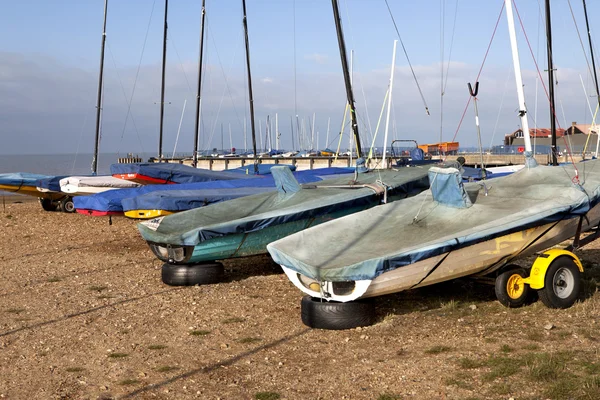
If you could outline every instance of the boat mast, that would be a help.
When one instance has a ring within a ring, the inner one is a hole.
[[[164,111],[165,79],[166,56],[167,44],[167,34],[168,26],[167,22],[168,6],[168,0],[165,0],[164,23],[163,42],[162,65],[161,90],[160,116],[159,139],[158,157],[160,162],[163,158],[162,143],[163,145],[163,133]]]
[[[352,123],[352,129],[357,149],[357,157],[362,157],[362,153],[357,120],[354,96],[352,90],[351,84],[348,64],[344,39],[341,24],[341,19],[339,13],[338,4],[337,0],[332,0],[332,4],[340,53],[346,89],[347,101],[350,107]]]
[[[549,91],[551,122],[551,139],[552,165],[556,166],[558,163],[556,153],[557,153],[556,136],[556,120],[555,111],[554,88],[554,71],[552,53],[551,19],[550,6],[550,0],[545,0],[546,20],[547,48]]]
[[[249,43],[247,21],[246,4],[245,0],[242,0],[243,10],[243,21],[245,41],[248,81],[249,97],[250,109],[251,129],[253,149],[254,161],[254,173],[258,175],[258,164],[257,151],[256,146],[254,113],[253,96],[250,64]]]
[[[203,46],[204,38],[205,16],[206,12],[205,5],[205,0],[202,1],[201,20],[200,47],[199,54],[198,79],[195,123],[194,149],[193,156],[192,166],[197,168],[198,152],[199,130],[200,129],[199,124],[200,115],[201,97],[202,68],[203,62]]]
[[[596,91],[598,107],[600,107],[600,93],[595,63],[594,53],[592,44],[591,33],[589,25],[586,2],[587,1],[583,0],[583,5],[587,31],[591,57],[594,79]],[[598,157],[598,148],[600,144],[600,134],[598,134],[597,146],[596,147],[595,156]],[[591,121],[594,123],[596,121]]]
[[[528,153],[532,151],[527,115],[527,111],[524,98],[523,86],[518,49],[516,38],[512,4],[512,0],[505,0],[505,5],[506,9],[512,55],[519,106],[519,115],[521,119],[521,124],[525,145],[525,149]]]
[[[583,5],[585,17],[587,31],[591,57],[592,65],[593,72],[595,85],[597,98],[600,107],[600,93],[595,63],[594,53],[592,44],[591,33],[589,25],[586,2],[587,1],[583,0]]]
[[[388,139],[389,127],[389,122],[391,110],[393,82],[395,69],[396,52],[397,44],[398,40],[394,40],[393,49],[393,54],[391,68],[391,73],[389,86],[388,99],[386,119],[385,131],[384,136],[383,168],[387,168],[387,159],[386,148]]]
[[[100,136],[100,131],[101,109],[103,89],[103,79],[104,57],[106,34],[107,12],[107,4],[108,0],[105,0],[104,9],[103,31],[102,35],[101,46],[101,54],[100,61],[99,78],[96,109],[97,108],[96,118],[95,137],[95,146],[93,158],[92,163],[92,174],[97,175],[98,155]]]

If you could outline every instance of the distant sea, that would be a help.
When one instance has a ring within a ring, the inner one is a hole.
[[[25,172],[42,174],[47,175],[91,175],[92,170],[91,167],[93,156],[92,154],[55,154],[45,155],[0,155],[0,173]],[[110,175],[110,165],[117,162],[118,157],[126,157],[126,154],[106,153],[98,155],[98,175]]]

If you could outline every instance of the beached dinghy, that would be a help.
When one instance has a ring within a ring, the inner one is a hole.
[[[403,168],[399,170],[374,171],[358,174],[357,179],[339,178],[302,186],[297,183],[289,169],[282,167],[272,167],[277,192],[266,193],[209,205],[205,207],[151,220],[138,225],[141,234],[157,257],[168,263],[163,266],[163,282],[176,285],[210,283],[219,280],[222,275],[222,265],[213,262],[222,259],[266,253],[266,245],[272,241],[315,225],[346,215],[370,208],[378,204],[387,196],[388,200],[398,197],[405,197],[415,192],[424,190],[427,186],[427,169],[420,167]],[[203,276],[203,270],[209,270],[214,279]],[[216,275],[213,270],[220,271]]]
[[[182,188],[178,190],[159,190],[133,197],[125,198],[121,201],[124,214],[129,218],[148,219],[201,207],[211,204],[257,194],[276,191],[275,180],[269,175],[262,179],[254,180],[238,180],[196,183],[194,188]],[[352,168],[324,168],[295,172],[294,177],[301,184],[316,182],[342,176],[351,176]],[[170,184],[168,188],[162,187],[164,189],[172,189]]]
[[[302,231],[269,244],[267,248],[274,260],[282,266],[289,279],[302,291],[312,297],[303,300],[303,321],[310,326],[322,324],[331,329],[324,316],[309,316],[318,302],[347,302],[425,286],[465,276],[498,274],[496,291],[502,303],[511,306],[523,305],[528,288],[523,282],[543,291],[539,294],[545,304],[557,307],[569,307],[577,297],[580,270],[575,257],[565,253],[558,258],[565,265],[560,268],[551,263],[546,275],[531,277],[504,274],[503,267],[510,274],[513,260],[551,247],[597,225],[600,218],[600,161],[595,160],[579,164],[579,183],[574,183],[575,166],[554,167],[540,166],[525,168],[510,175],[482,183],[463,183],[457,169],[432,168],[429,175],[431,189],[414,197],[380,206]],[[515,287],[502,281],[508,276],[514,279]],[[512,293],[501,293],[515,288],[519,288]],[[532,274],[541,273],[534,268]]]
[[[22,194],[42,198],[60,197],[65,196],[54,191],[50,191],[42,192],[37,189],[38,184],[40,180],[55,178],[52,176],[38,174],[17,172],[19,173],[10,173],[0,174],[0,191],[3,191]]]
[[[260,179],[244,179],[201,182],[187,184],[167,185],[148,185],[137,188],[107,191],[89,196],[78,196],[73,199],[78,213],[95,216],[118,215],[127,212],[126,216],[133,218],[153,218],[171,213],[199,207],[198,199],[212,198],[214,203],[216,191],[221,191],[222,199],[233,198],[230,189],[238,190],[238,198],[243,194],[250,195],[264,192],[266,187],[271,191],[275,191],[275,185],[269,170],[269,175],[264,176]],[[294,172],[294,176],[301,183],[309,183],[332,177],[353,174],[354,168],[343,168],[333,167]],[[194,193],[186,193],[184,197],[190,198],[190,202],[182,202],[180,197],[165,194],[172,191],[177,192],[182,191],[193,191]],[[155,203],[148,199],[148,194],[161,191],[159,203]],[[140,196],[145,196],[144,205],[140,205],[136,199]],[[172,202],[167,205],[162,203],[168,202],[167,197],[172,197]],[[247,191],[241,192],[240,188],[246,188]],[[256,189],[253,193],[252,188]]]
[[[142,185],[138,183],[129,181],[112,177],[113,176],[70,176],[60,180],[60,187],[62,192],[72,195],[83,195],[103,192],[109,190],[138,187]]]
[[[201,182],[223,180],[246,179],[257,179],[258,177],[250,174],[246,175],[239,171],[234,172],[230,171],[215,171],[203,169],[181,164],[171,163],[141,163],[137,164],[111,164],[111,174],[116,178],[127,180],[144,184],[164,184]]]

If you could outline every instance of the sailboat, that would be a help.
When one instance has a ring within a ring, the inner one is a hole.
[[[273,178],[265,172],[255,179],[246,179],[248,175],[238,173],[239,179],[186,183],[174,185],[147,185],[137,188],[109,191],[89,196],[76,196],[74,201],[77,212],[85,215],[100,216],[124,214],[129,217],[147,219],[195,208],[216,202],[239,197],[276,190]],[[350,168],[324,168],[294,173],[294,177],[301,183],[310,183],[333,177],[349,175],[354,171]]]
[[[343,177],[308,185],[299,185],[288,168],[277,166],[271,168],[277,191],[245,197],[147,221],[138,225],[141,234],[157,257],[165,262],[162,272],[163,282],[174,285],[184,285],[216,282],[223,273],[222,264],[213,262],[222,259],[266,253],[266,245],[271,241],[320,223],[369,208],[381,203],[408,196],[425,189],[427,182],[427,169],[416,167],[359,173],[367,170],[358,162],[354,178]],[[358,137],[358,125],[354,115],[354,98],[350,87],[343,38],[338,34],[348,100],[353,114],[353,130],[356,137],[357,149],[360,153],[360,141]],[[338,33],[341,29],[336,0],[332,4]],[[255,137],[253,133],[254,154],[256,154]],[[243,1],[245,23],[245,2]],[[249,77],[249,84],[251,93],[251,81]]]
[[[64,178],[61,176],[51,176],[40,174],[21,172],[9,173],[0,174],[0,191],[22,194],[39,198],[39,200],[44,210],[49,211],[55,211],[61,200],[65,198],[64,194],[60,193],[60,189],[56,180]],[[53,184],[46,189],[42,190],[38,190],[41,181],[47,181]]]
[[[517,259],[549,248],[596,226],[600,221],[600,162],[596,160],[564,167],[538,166],[531,156],[531,142],[526,134],[526,167],[512,174],[496,179],[490,184],[476,182],[463,184],[458,169],[433,167],[429,171],[430,190],[408,199],[387,204],[300,232],[269,244],[267,248],[276,263],[281,265],[291,282],[307,295],[302,302],[302,320],[307,326],[329,329],[343,329],[373,323],[370,311],[360,299],[421,287],[465,276],[495,276],[496,295],[502,304],[513,307],[524,305],[530,289],[537,289],[543,302],[550,307],[565,308],[573,304],[578,295],[579,275],[583,269],[575,254],[561,250],[550,250],[539,256],[529,273],[512,263]],[[514,29],[511,0],[505,0],[523,131],[529,133]]]

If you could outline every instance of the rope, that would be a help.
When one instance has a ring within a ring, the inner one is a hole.
[[[135,77],[132,91],[130,99],[129,99],[127,112],[123,128],[121,138],[121,144],[123,138],[131,110],[131,104],[134,96],[139,75],[142,61],[148,37],[150,27],[155,6],[156,0],[153,1],[153,2],[144,40],[143,45],[138,64]],[[141,143],[141,138],[139,138],[139,131],[138,133],[138,138]],[[137,126],[136,128],[135,128],[137,133]],[[110,52],[110,46],[109,49]]]
[[[417,87],[426,111],[427,115],[431,115],[424,96],[413,67],[402,39],[400,34],[396,23],[387,0],[384,0],[388,9],[391,18],[398,37],[402,48],[408,63],[414,80]]]
[[[586,62],[588,68],[588,72],[592,75],[592,69],[588,58],[587,53],[585,50],[585,47],[581,38],[580,32],[573,11],[570,0],[568,0],[568,3],[571,14],[576,31]]]
[[[497,19],[494,29],[483,60],[476,78],[475,81],[476,83],[478,81],[481,74],[489,53],[492,44],[504,9],[504,0],[502,0],[502,6]],[[452,141],[456,141],[455,140],[460,129],[469,107],[472,97],[470,94],[464,109],[457,128],[454,134]],[[448,155],[446,155],[443,161],[445,161]]]
[[[115,58],[109,43],[107,41],[107,46],[115,69],[121,90],[127,105],[128,105],[128,114],[131,107],[131,103],[127,96],[126,92],[119,73]],[[142,141],[134,119],[133,114],[131,118],[134,126],[134,130],[136,131],[137,137],[140,144],[140,148],[142,149],[142,153],[145,153]],[[117,153],[117,158],[119,155],[121,146],[123,139],[126,126],[127,118],[123,128],[123,130],[119,144],[119,149]],[[133,93],[132,96],[133,99]]]

